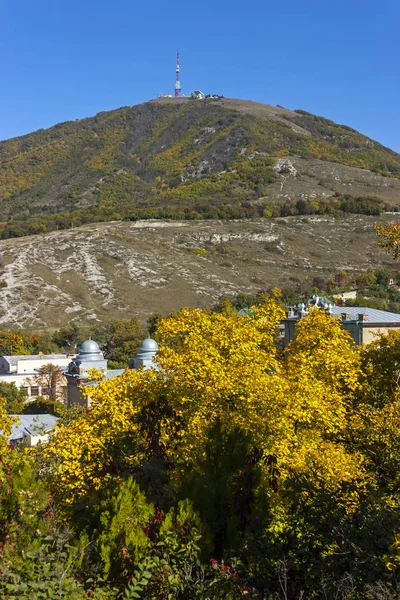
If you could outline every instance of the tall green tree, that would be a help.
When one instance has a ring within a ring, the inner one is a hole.
[[[21,414],[23,411],[25,403],[27,399],[27,393],[25,389],[16,387],[15,383],[9,383],[2,381],[0,384],[0,399],[2,398],[5,404],[4,404],[7,414]]]

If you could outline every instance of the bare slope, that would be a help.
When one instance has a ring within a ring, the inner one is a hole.
[[[359,271],[393,263],[378,247],[372,217],[352,216],[348,219],[310,216],[234,222],[192,222],[140,221],[133,223],[111,223],[86,226],[75,230],[0,242],[0,279],[8,285],[0,289],[0,324],[10,326],[55,327],[74,321],[85,323],[135,315],[144,321],[155,312],[167,313],[183,306],[210,306],[222,295],[255,292],[268,287],[292,285],[318,275],[329,276],[341,270]]]
[[[286,204],[284,215],[290,213],[297,201],[309,202],[300,210],[318,212],[339,211],[343,208],[337,194],[378,198],[373,207],[378,210],[379,199],[389,205],[398,205],[400,194],[400,155],[350,128],[308,113],[233,99],[194,101],[186,99],[161,99],[96,115],[95,117],[59,124],[54,127],[0,143],[0,237],[4,238],[68,228],[83,223],[103,220],[149,218],[174,218],[178,219],[255,217],[280,213],[280,207]]]

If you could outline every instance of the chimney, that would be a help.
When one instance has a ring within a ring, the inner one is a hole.
[[[341,313],[341,317],[342,321],[345,321],[350,320],[350,315],[347,313]]]
[[[364,314],[358,314],[358,320],[360,321],[364,321],[364,322],[369,320],[368,314],[362,313]]]

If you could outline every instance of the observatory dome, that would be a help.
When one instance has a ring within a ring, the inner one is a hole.
[[[139,352],[157,352],[158,350],[158,345],[156,341],[150,338],[147,338],[141,342],[139,349]]]
[[[103,358],[101,351],[98,344],[93,340],[89,339],[82,343],[79,349],[79,354],[78,358],[82,360],[98,360],[99,358]]]

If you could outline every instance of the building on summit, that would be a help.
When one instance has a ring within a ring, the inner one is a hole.
[[[67,406],[78,405],[87,407],[90,406],[90,395],[82,394],[82,388],[87,386],[92,387],[97,386],[99,382],[90,379],[89,371],[95,369],[103,371],[105,379],[111,379],[121,375],[125,369],[118,369],[108,370],[108,363],[100,349],[99,345],[93,340],[90,339],[82,343],[79,349],[79,354],[71,360],[64,374],[67,380]],[[159,368],[153,361],[158,351],[158,346],[156,342],[150,338],[142,341],[138,352],[129,362],[129,368],[134,369],[138,369],[142,367],[146,369],[151,368]]]

